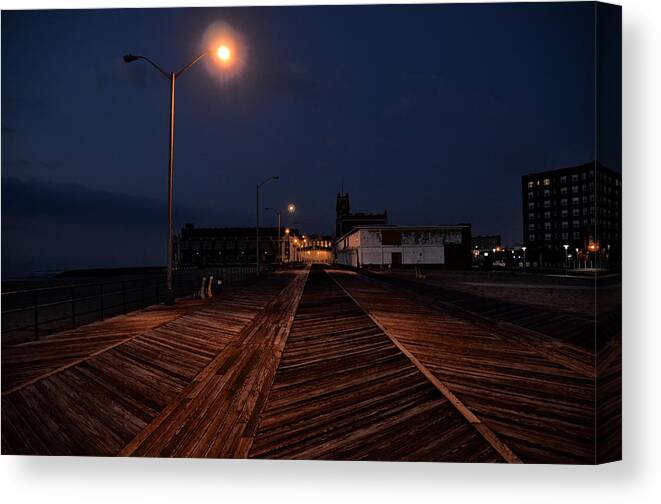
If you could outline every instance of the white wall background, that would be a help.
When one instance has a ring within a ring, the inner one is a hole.
[[[661,502],[661,465],[659,387],[661,380],[661,329],[658,316],[660,275],[658,218],[661,214],[661,157],[659,153],[661,68],[661,3],[656,0],[624,0],[624,68],[624,247],[625,269],[624,286],[624,462],[600,467],[424,464],[180,460],[89,458],[0,457],[0,494],[6,502],[64,503],[91,502],[102,504],[133,502],[182,503],[186,502],[335,503],[361,502],[478,503],[584,503]],[[61,0],[0,0],[1,9],[15,8],[181,6],[188,3],[182,0],[127,0],[83,1]],[[256,0],[236,2],[242,4],[312,3]],[[231,2],[195,0],[194,5],[231,5]],[[326,4],[343,2],[324,0]]]

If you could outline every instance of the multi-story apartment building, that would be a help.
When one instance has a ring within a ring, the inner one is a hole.
[[[621,174],[591,161],[579,166],[525,175],[522,178],[523,224],[523,242],[528,250],[528,261],[546,265],[556,265],[565,261],[568,254],[576,261],[588,262],[594,266],[619,264],[621,253],[621,209],[622,193]]]

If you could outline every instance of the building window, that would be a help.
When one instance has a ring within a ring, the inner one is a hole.
[[[544,225],[544,229],[546,230],[550,230],[551,228],[551,223],[549,222],[545,222]]]
[[[544,218],[546,219],[550,219],[551,217],[551,212],[549,211],[545,211],[544,214]]]
[[[579,239],[580,237],[580,232],[576,231],[574,231],[573,234],[573,238],[575,239]]]
[[[551,204],[550,206],[550,200],[545,200],[544,203],[544,207],[546,208],[550,208]]]
[[[573,197],[572,200],[572,204],[575,205],[579,204],[579,197]]]
[[[534,213],[529,213],[528,216],[529,220],[534,220],[535,218],[535,213],[533,212]]]
[[[562,221],[562,228],[564,229],[568,228],[568,221]]]
[[[572,188],[572,193],[578,193],[579,191],[579,187],[577,185],[573,185]]]
[[[535,235],[536,234],[533,233],[529,234],[529,241],[535,241]]]
[[[533,192],[528,192],[528,199],[533,199],[534,197],[534,196]]]
[[[561,176],[560,179],[560,183],[564,184],[565,183],[567,182],[567,177],[565,176]]]
[[[574,182],[578,181],[578,174],[573,174],[571,177],[571,181]]]
[[[579,228],[580,226],[580,220],[573,220],[573,227],[575,228]]]
[[[544,186],[549,186],[551,182],[549,178],[545,178],[543,182]]]
[[[580,214],[580,210],[579,208],[576,208],[572,209],[572,215],[575,216],[579,216]]]
[[[565,209],[561,211],[561,217],[567,217],[568,215],[568,210]]]
[[[567,195],[567,187],[561,187],[560,191],[561,195]]]
[[[528,209],[534,209],[535,207],[535,206],[534,202],[529,202],[528,205]]]
[[[561,234],[563,240],[567,240],[569,236],[569,233],[567,232],[563,232],[562,235]]]
[[[535,229],[535,225],[534,223],[530,223],[528,226],[529,231],[530,230],[534,230]]]
[[[532,189],[534,185],[533,181],[528,181],[527,186],[530,190],[531,187]]]
[[[545,197],[549,197],[550,195],[550,191],[549,189],[545,189],[544,191],[544,195]]]
[[[545,235],[545,239],[546,241],[550,241],[551,239],[551,235],[552,237],[551,233],[546,233]]]
[[[561,201],[561,206],[567,206],[567,200],[566,198],[562,198]]]

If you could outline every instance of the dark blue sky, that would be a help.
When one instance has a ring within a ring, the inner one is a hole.
[[[254,224],[254,183],[274,173],[282,178],[264,187],[263,205],[284,207],[289,200],[298,203],[299,213],[290,223],[307,232],[331,233],[334,228],[335,196],[341,185],[350,193],[353,210],[388,211],[394,224],[472,223],[474,234],[501,233],[507,244],[521,240],[520,175],[594,160],[595,12],[593,3],[470,5],[184,9],[2,12],[2,276],[36,269],[153,264],[164,263],[167,162],[168,81],[142,61],[126,66],[120,57],[127,52],[147,55],[168,69],[177,69],[199,53],[205,28],[222,19],[242,35],[246,47],[245,68],[239,76],[221,84],[204,64],[194,68],[177,83],[175,170],[175,212],[178,226],[190,220],[199,225],[232,226]],[[619,111],[601,130],[600,153],[602,163],[620,170]],[[604,102],[619,101],[619,65],[607,66],[620,56],[606,57]],[[608,50],[618,52],[619,34]]]

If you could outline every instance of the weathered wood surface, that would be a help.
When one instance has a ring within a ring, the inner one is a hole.
[[[481,433],[438,391],[420,371],[348,296],[321,269],[314,269],[310,275],[249,455],[258,458],[359,460],[400,460],[482,462],[503,460]]]
[[[177,302],[177,306],[169,307],[159,305],[125,315],[120,315],[104,321],[95,322],[76,329],[53,334],[34,341],[6,347],[2,349],[2,388],[3,394],[56,370],[69,366],[94,354],[103,351],[180,317],[206,304],[202,301],[185,299]]]
[[[17,454],[102,455],[116,454],[128,444],[170,404],[177,400],[193,379],[215,359],[290,282],[293,275],[284,274],[269,277],[250,287],[216,297],[210,304],[184,304],[183,311],[194,310],[182,315],[178,307],[168,307],[162,311],[177,313],[176,318],[163,316],[165,323],[137,335],[143,328],[134,319],[140,320],[140,314],[107,321],[90,331],[89,338],[94,342],[96,333],[113,334],[124,329],[121,342],[111,347],[98,346],[102,351],[81,360],[92,344],[85,337],[84,328],[80,328],[73,339],[65,335],[53,336],[51,349],[57,353],[58,362],[66,362],[66,358],[73,358],[75,363],[2,396],[2,452]],[[3,350],[3,372],[6,364],[11,367],[16,354],[6,355]],[[121,322],[129,326],[131,330],[125,329]],[[58,342],[65,347],[61,351]]]
[[[562,345],[562,351],[551,360],[548,355],[550,346],[544,347],[544,340],[539,342],[544,351],[537,351],[531,345],[520,342],[518,334],[513,339],[504,328],[494,325],[490,330],[478,323],[449,314],[402,291],[390,288],[378,281],[347,271],[336,270],[330,272],[366,311],[404,345],[480,418],[525,462],[566,463],[595,463],[595,377],[577,370],[576,365],[565,352],[567,344]],[[576,347],[577,356],[587,351]]]
[[[293,282],[258,314],[189,384],[183,391],[126,446],[121,451],[119,455],[189,457],[245,458],[252,441],[255,426],[278,365],[307,276],[307,272],[297,272]]]

